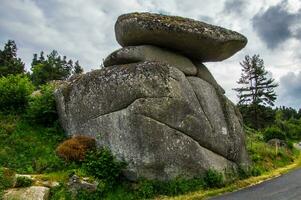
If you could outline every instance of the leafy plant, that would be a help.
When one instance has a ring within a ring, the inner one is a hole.
[[[238,169],[238,175],[240,180],[248,178],[252,176],[258,176],[262,174],[262,170],[258,167],[256,166],[244,167],[239,166]]]
[[[139,185],[136,192],[138,197],[139,196],[142,199],[147,199],[151,198],[158,192],[154,181],[142,180],[139,183]]]
[[[72,200],[71,192],[70,192],[64,184],[60,184],[59,186],[53,187],[50,189],[50,200]]]
[[[8,113],[9,112],[21,112],[25,109],[27,105],[29,100],[29,96],[33,91],[34,87],[30,81],[26,76],[22,75],[9,75],[6,77],[0,77],[0,111]]]
[[[35,123],[40,124],[46,126],[51,126],[58,121],[58,116],[56,108],[56,104],[54,96],[54,91],[55,87],[54,84],[47,84],[40,87],[42,88],[30,97],[29,105],[27,111],[27,116],[29,120]]]
[[[5,189],[9,187],[13,186],[15,174],[13,171],[6,168],[4,168],[0,167],[0,190],[3,189]]]
[[[115,185],[120,180],[122,172],[122,169],[126,166],[125,162],[118,161],[107,148],[102,148],[104,149],[99,149],[92,151],[88,152],[86,156],[84,162],[84,167],[88,174],[89,174],[99,179],[106,181],[106,182],[111,184],[111,186]]]
[[[145,180],[141,180],[138,182],[138,186],[136,190],[136,196],[140,199],[146,199],[151,198],[157,195],[164,195],[173,196],[183,194],[190,192],[195,191],[205,186],[204,179],[201,177],[197,177],[190,179],[179,178],[181,177],[172,180],[166,181]]]
[[[18,176],[16,179],[15,187],[28,187],[32,185],[33,181],[32,179],[24,176]]]
[[[278,127],[272,126],[273,127],[269,127],[264,130],[263,135],[264,135],[264,139],[266,142],[270,140],[270,139],[274,139],[276,138],[282,140],[286,140],[286,136],[285,133],[282,132]]]
[[[205,173],[204,178],[203,176],[205,186],[208,187],[212,188],[216,187],[220,187],[224,185],[224,179],[222,173],[219,172],[215,170],[209,169],[211,170],[209,170]]]

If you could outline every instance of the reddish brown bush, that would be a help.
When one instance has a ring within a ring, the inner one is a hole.
[[[56,150],[57,155],[67,161],[82,161],[84,158],[87,151],[95,148],[96,147],[96,143],[95,139],[91,137],[78,135],[79,136],[75,136],[65,141],[58,146]]]

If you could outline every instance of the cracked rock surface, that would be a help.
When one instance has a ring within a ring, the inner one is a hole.
[[[90,72],[60,86],[55,92],[61,123],[68,135],[83,134],[95,137],[99,146],[107,146],[117,158],[124,160],[129,164],[124,174],[131,180],[135,180],[140,177],[151,179],[167,180],[181,176],[188,178],[198,175],[209,169],[215,169],[221,171],[228,169],[236,169],[238,165],[248,164],[248,158],[245,148],[245,142],[241,118],[234,105],[227,99],[219,88],[207,81],[196,76],[187,76],[177,68],[165,63],[152,61],[146,61],[135,63],[114,65]]]

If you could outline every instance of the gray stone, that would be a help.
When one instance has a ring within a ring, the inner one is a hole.
[[[272,146],[283,147],[287,147],[287,145],[286,141],[275,138],[274,139],[270,139],[267,143]]]
[[[47,200],[49,196],[50,189],[46,187],[38,186],[33,186],[25,188],[20,188],[10,189],[6,191],[3,197],[3,200]]]
[[[242,35],[236,32],[227,29],[191,19],[174,16],[168,16],[159,14],[145,13],[130,13],[119,16],[119,17],[115,25],[115,30],[116,38],[119,44],[124,47],[129,46],[144,45],[148,44],[172,49],[181,53],[192,59],[203,62],[214,61],[221,61],[228,58],[244,47],[248,40]]]
[[[180,176],[188,178],[198,175],[209,169],[214,169],[221,171],[228,169],[236,169],[237,165],[243,165],[248,164],[248,157],[245,149],[244,136],[241,117],[235,107],[222,93],[207,82],[197,77],[187,77],[178,69],[159,62],[145,62],[107,67],[87,73],[72,82],[68,82],[60,86],[55,93],[61,123],[66,132],[70,135],[80,133],[95,137],[98,145],[108,147],[118,159],[125,160],[128,164],[125,174],[129,179],[134,180],[140,177],[151,179],[168,180]]]
[[[197,75],[197,69],[195,65],[187,58],[177,53],[151,45],[144,45],[140,46],[135,46],[125,47],[118,50],[110,54],[104,61],[104,67],[115,65],[134,63],[146,61],[156,61],[171,65],[172,66],[177,68],[183,72],[187,75]]]
[[[82,180],[81,178],[76,175],[72,175],[69,179],[68,183],[67,185],[69,189],[72,193],[73,195],[77,195],[76,194],[79,190],[83,190],[87,191],[92,192],[97,190],[97,185],[99,184],[95,181],[94,181],[91,183],[86,180]]]
[[[196,76],[202,79],[203,80],[204,80],[210,84],[222,93],[225,94],[225,90],[219,85],[211,73],[205,65],[199,62],[194,62],[194,64],[197,68],[197,74]]]

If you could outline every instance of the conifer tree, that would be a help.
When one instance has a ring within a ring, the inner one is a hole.
[[[79,74],[83,73],[83,68],[80,66],[78,61],[76,61],[75,64],[73,72],[73,74]]]
[[[237,96],[239,99],[238,105],[241,106],[241,105],[246,106],[251,110],[250,114],[252,115],[254,128],[259,128],[259,122],[260,114],[262,114],[262,110],[258,110],[268,106],[273,106],[276,99],[276,94],[274,88],[278,86],[274,81],[274,79],[268,77],[268,72],[265,70],[263,58],[262,60],[258,55],[253,55],[251,58],[248,54],[243,61],[239,64],[242,66],[242,71],[241,76],[237,83],[241,85],[241,87],[235,88],[233,89],[238,92]]]
[[[5,45],[3,50],[0,50],[0,77],[2,76],[6,76],[10,74],[19,74],[24,73],[24,64],[19,57],[18,59],[17,56],[17,48],[16,43],[12,40],[8,40],[8,41]]]

